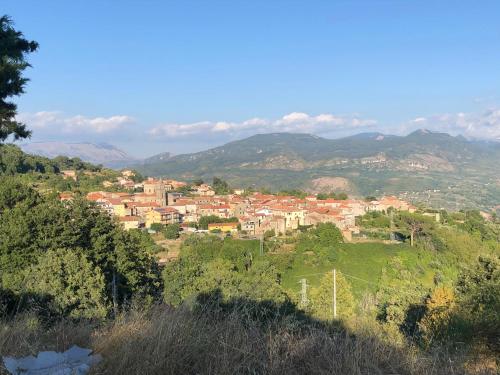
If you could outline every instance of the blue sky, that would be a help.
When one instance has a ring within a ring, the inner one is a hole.
[[[203,149],[257,133],[281,131],[309,132],[330,138],[366,131],[404,134],[415,128],[422,127],[473,137],[500,138],[500,1],[412,1],[408,0],[326,1],[158,1],[107,1],[3,0],[1,12],[10,15],[26,36],[40,43],[40,50],[29,58],[33,66],[26,74],[31,78],[26,94],[17,99],[21,119],[33,129],[33,141],[55,140],[105,142],[118,145],[138,157],[165,151],[180,153]]]

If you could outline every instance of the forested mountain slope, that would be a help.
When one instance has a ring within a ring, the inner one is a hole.
[[[499,203],[500,189],[500,164],[500,143],[468,140],[460,136],[454,137],[444,133],[437,133],[424,130],[418,130],[406,136],[395,136],[376,133],[364,133],[340,139],[327,139],[307,134],[274,133],[257,135],[205,151],[159,159],[154,157],[139,169],[147,175],[165,175],[187,180],[199,177],[209,179],[215,175],[223,177],[235,186],[248,187],[263,187],[272,189],[299,188],[314,191],[337,189],[360,195],[401,194],[414,201],[423,201],[430,205],[451,208],[474,207],[490,209]]]

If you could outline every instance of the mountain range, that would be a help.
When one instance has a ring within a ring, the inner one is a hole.
[[[197,153],[172,156],[163,154],[150,158],[137,168],[146,175],[165,176],[187,180],[201,177],[209,181],[214,176],[225,178],[234,186],[247,187],[262,187],[274,190],[285,189],[304,189],[312,192],[341,190],[357,196],[368,195],[396,194],[414,201],[424,201],[430,205],[455,209],[465,207],[491,208],[500,203],[500,142],[471,141],[461,136],[453,136],[421,129],[406,136],[397,136],[378,133],[363,133],[339,139],[328,139],[313,135],[284,133],[260,134]]]
[[[107,167],[114,168],[119,168],[137,162],[137,159],[132,157],[122,150],[114,146],[103,143],[91,143],[87,142],[77,143],[55,142],[34,142],[20,145],[21,149],[27,153],[53,158],[57,156],[77,157],[85,161],[97,164],[101,164]]]
[[[61,155],[76,157],[113,168],[132,167],[149,176],[166,176],[188,181],[201,178],[208,182],[215,176],[224,178],[234,187],[266,188],[274,191],[281,190],[301,189],[313,193],[325,191],[343,191],[355,196],[394,194],[415,202],[424,202],[430,206],[457,209],[470,207],[490,209],[500,206],[500,142],[472,141],[460,136],[453,136],[421,129],[405,136],[388,135],[380,133],[363,133],[339,139],[328,139],[308,134],[281,133],[259,134],[204,151],[174,156],[167,151],[142,160],[131,157],[126,152],[107,144],[48,142],[39,142],[22,145],[24,152],[51,157]]]

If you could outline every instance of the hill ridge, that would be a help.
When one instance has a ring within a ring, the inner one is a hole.
[[[226,178],[233,186],[261,188],[275,190],[296,188],[314,192],[313,182],[319,178],[344,178],[352,189],[348,193],[356,195],[405,194],[406,198],[414,196],[416,201],[429,200],[429,192],[439,191],[441,196],[433,202],[439,207],[462,207],[471,206],[485,208],[499,203],[496,197],[500,196],[500,183],[497,177],[500,173],[500,165],[494,160],[500,160],[500,143],[468,140],[463,137],[421,129],[404,136],[378,133],[363,133],[336,139],[330,139],[305,133],[281,133],[257,134],[200,152],[176,155],[163,160],[141,165],[139,169],[143,174],[155,176],[166,176],[190,181],[200,177],[208,181],[214,176]],[[446,191],[454,196],[450,203],[444,197]]]

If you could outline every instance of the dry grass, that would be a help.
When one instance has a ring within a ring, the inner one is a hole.
[[[333,374],[465,374],[463,367],[450,361],[442,352],[431,356],[424,356],[416,350],[401,344],[390,344],[381,331],[375,336],[371,328],[357,335],[348,334],[346,329],[334,329],[312,324],[303,326],[294,319],[277,319],[267,324],[262,324],[237,310],[219,314],[192,312],[185,309],[173,310],[163,306],[159,306],[147,312],[133,312],[125,314],[113,322],[98,327],[91,324],[60,322],[45,330],[35,318],[28,316],[16,319],[8,323],[0,323],[0,352],[5,355],[24,355],[42,350],[64,350],[74,344],[90,347],[103,355],[104,359],[100,366],[94,369],[93,374]]]

